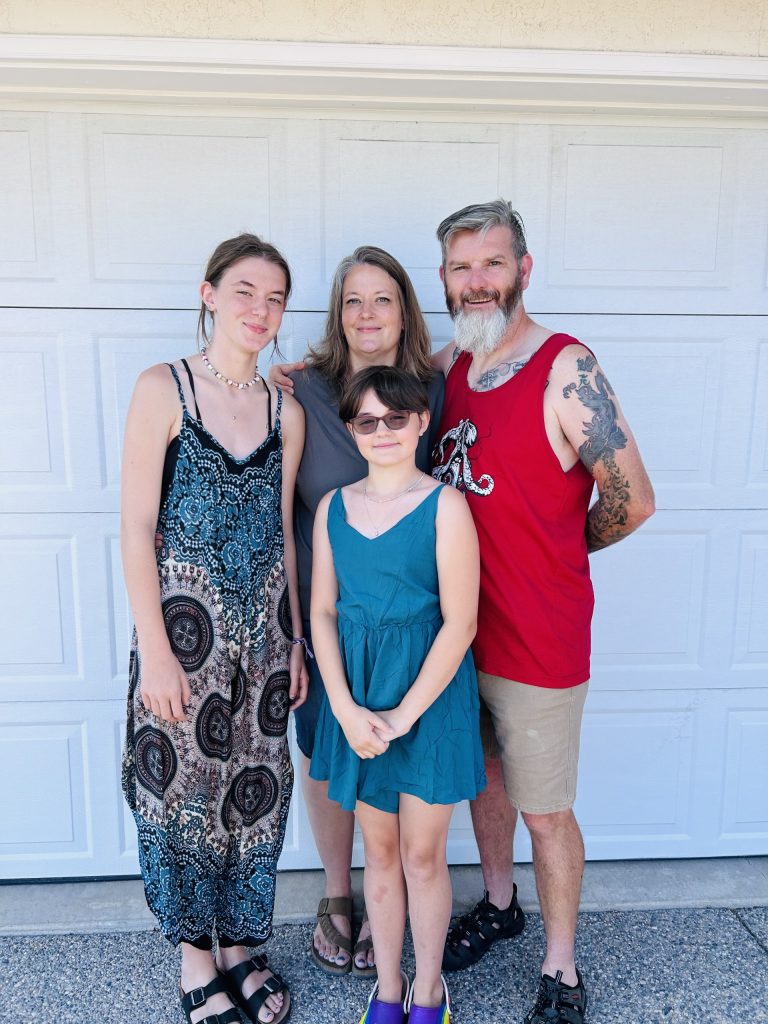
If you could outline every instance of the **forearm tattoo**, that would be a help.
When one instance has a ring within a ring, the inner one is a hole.
[[[516,375],[528,362],[529,357],[523,360],[515,361],[503,362],[481,374],[474,386],[473,390],[478,391],[484,391],[491,390],[499,384],[503,378],[509,377],[510,379]]]
[[[632,531],[627,528],[630,499],[630,483],[615,460],[615,452],[626,447],[627,437],[618,425],[616,406],[612,399],[616,394],[599,367],[594,376],[594,388],[589,378],[597,363],[593,355],[577,359],[578,383],[570,383],[563,390],[563,398],[568,399],[573,392],[592,414],[591,419],[583,422],[583,433],[586,439],[577,452],[582,462],[592,474],[598,461],[602,462],[607,474],[597,501],[589,511],[586,528],[588,550],[594,551],[614,543]]]

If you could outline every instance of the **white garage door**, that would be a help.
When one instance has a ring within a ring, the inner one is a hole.
[[[355,122],[11,112],[0,116],[0,482],[3,490],[0,523],[0,864],[5,878],[127,875],[137,872],[134,832],[118,786],[130,621],[121,581],[117,516],[121,427],[133,381],[142,367],[192,350],[200,269],[216,241],[247,228],[262,233],[287,252],[298,284],[280,345],[296,356],[318,335],[333,267],[341,256],[365,241],[393,250],[412,275],[438,344],[451,336],[437,275],[434,227],[445,214],[471,201],[510,196],[525,216],[536,266],[527,306],[539,320],[574,333],[595,348],[626,408],[656,487],[660,512],[638,536],[593,558],[597,600],[593,684],[585,720],[579,810],[590,858],[768,853],[768,138],[759,130],[590,125]],[[289,823],[282,867],[318,864],[298,796]],[[466,808],[457,811],[449,849],[454,862],[476,859]]]

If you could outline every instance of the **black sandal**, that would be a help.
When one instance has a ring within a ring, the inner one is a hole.
[[[221,993],[229,995],[228,989],[223,980],[220,976],[215,978],[205,986],[196,988],[185,993],[180,986],[181,1004],[188,1022],[192,1024],[191,1012],[203,1006],[211,996]],[[201,1019],[195,1024],[240,1024],[240,1016],[237,1010],[233,1007],[220,1014],[212,1014]]]
[[[242,962],[227,970],[221,972],[228,992],[252,1024],[264,1024],[258,1015],[267,999],[273,994],[284,993],[283,1007],[277,1013],[273,1011],[273,1018],[270,1024],[281,1024],[288,1019],[291,1008],[291,998],[287,985],[279,974],[269,968],[266,956],[258,955]],[[245,981],[252,972],[268,970],[272,975],[252,994],[246,999],[243,994],[243,986]]]
[[[555,978],[547,975],[542,975],[535,1004],[526,1017],[525,1024],[583,1024],[587,1008],[587,996],[581,973],[577,970],[577,986],[567,986],[562,983],[562,971],[558,971]]]
[[[489,902],[487,890],[482,900],[470,911],[459,918],[448,933],[443,955],[442,970],[448,972],[463,970],[479,961],[497,940],[517,936],[522,932],[525,922],[525,916],[517,900],[517,886],[513,884],[513,894],[511,902],[507,909],[502,910]]]

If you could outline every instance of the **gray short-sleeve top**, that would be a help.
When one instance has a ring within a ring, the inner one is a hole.
[[[294,523],[302,613],[305,618],[309,618],[312,559],[312,535],[315,513],[320,500],[327,492],[363,478],[367,472],[367,464],[358,451],[354,441],[338,413],[338,397],[331,383],[314,366],[291,374],[295,389],[294,395],[303,407],[305,418],[305,443],[296,483]],[[416,455],[416,465],[427,473],[430,469],[430,454],[439,429],[444,395],[444,376],[436,371],[428,387],[431,420],[429,429],[420,440]]]

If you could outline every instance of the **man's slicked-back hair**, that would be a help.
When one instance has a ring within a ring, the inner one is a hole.
[[[523,221],[521,215],[505,200],[500,198],[486,203],[469,205],[445,218],[437,228],[437,237],[441,246],[443,267],[446,261],[447,250],[451,240],[457,233],[464,231],[480,232],[484,236],[492,227],[501,226],[510,228],[512,236],[512,246],[515,257],[518,261],[528,252]]]

